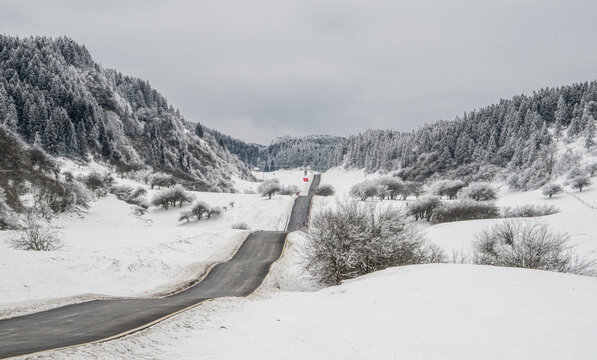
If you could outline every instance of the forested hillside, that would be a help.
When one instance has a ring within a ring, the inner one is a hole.
[[[557,140],[572,141],[581,137],[583,146],[590,150],[595,146],[595,137],[597,105],[597,81],[556,88],[543,89],[530,95],[520,95],[468,113],[452,121],[441,121],[423,126],[416,131],[406,133],[389,130],[370,130],[348,138],[326,137],[284,138],[266,147],[250,144],[221,135],[215,135],[246,163],[269,170],[279,167],[293,167],[310,166],[319,171],[338,165],[375,171],[394,172],[405,179],[421,181],[433,176],[460,178],[466,180],[486,180],[498,177],[507,178],[513,187],[524,189],[541,186],[558,171],[558,164],[565,166],[564,162],[571,161],[575,154],[558,154]]]
[[[398,174],[406,179],[423,180],[435,174],[442,174],[449,177],[472,178],[491,178],[498,174],[508,178],[513,186],[520,188],[528,188],[540,186],[550,178],[557,169],[557,151],[556,140],[571,141],[580,137],[585,148],[592,149],[595,145],[595,136],[597,104],[597,81],[558,88],[543,89],[529,96],[521,95],[469,113],[453,121],[442,121],[424,126],[411,134],[402,134],[394,132],[371,131],[349,138],[344,147],[346,166],[364,168],[370,171],[381,170],[400,170]],[[559,154],[567,157],[575,154]]]
[[[150,166],[156,170],[168,172],[198,188],[205,189],[231,189],[230,177],[234,172],[242,176],[250,176],[247,169],[209,134],[201,135],[187,129],[192,126],[155,90],[146,81],[126,76],[116,71],[104,69],[93,61],[85,47],[67,38],[54,39],[45,37],[20,38],[0,35],[0,123],[19,135],[28,143],[42,148],[50,154],[82,159],[95,158],[120,166]]]
[[[220,143],[234,154],[236,154],[245,164],[262,169],[266,171],[272,171],[280,169],[299,168],[309,168],[319,171],[323,171],[341,162],[342,154],[337,152],[343,149],[337,145],[344,143],[345,139],[340,137],[322,135],[299,137],[293,137],[287,136],[276,139],[271,145],[267,146],[257,144],[247,143],[220,133],[217,131],[208,129],[208,132],[212,133]]]

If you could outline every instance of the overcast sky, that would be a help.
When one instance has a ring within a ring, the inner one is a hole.
[[[597,79],[597,1],[510,0],[490,1],[409,0],[309,1],[260,0],[242,1],[156,1],[150,0],[120,1],[10,1],[0,0],[0,32],[11,35],[66,35],[86,45],[95,60],[103,65],[147,80],[190,120],[200,122],[241,139],[267,144],[276,136],[317,134],[348,135],[371,128],[384,128],[409,131],[424,123],[453,118],[467,111],[522,93],[529,93],[542,87],[563,85]]]

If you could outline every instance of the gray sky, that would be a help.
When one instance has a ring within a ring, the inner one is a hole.
[[[276,136],[316,134],[348,135],[371,128],[385,128],[408,131],[424,123],[453,118],[467,111],[522,93],[529,93],[542,87],[563,85],[596,79],[597,61],[596,25],[597,1],[510,0],[492,1],[352,0],[330,1],[321,0],[181,1],[130,0],[124,1],[56,1],[0,0],[0,32],[11,35],[66,35],[87,46],[95,60],[103,65],[147,80],[190,120],[200,122],[241,139],[268,144]]]

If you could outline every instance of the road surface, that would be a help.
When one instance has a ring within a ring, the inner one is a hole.
[[[307,226],[309,220],[309,216],[312,198],[315,194],[317,186],[319,185],[320,179],[320,174],[318,174],[313,176],[313,179],[307,196],[300,196],[296,199],[294,203],[290,220],[287,227],[287,231],[294,231],[299,230]]]
[[[163,298],[151,299],[127,299],[99,300],[70,305],[50,310],[0,321],[0,358],[22,355],[81,344],[106,340],[137,331],[194,306],[208,299],[229,296],[247,296],[259,287],[267,275],[272,264],[281,256],[288,232],[261,231],[250,234],[235,254],[229,261],[216,265],[204,279],[183,291]],[[296,199],[287,230],[291,231],[301,228],[308,219],[311,200],[319,180],[319,175],[315,175],[308,195]]]

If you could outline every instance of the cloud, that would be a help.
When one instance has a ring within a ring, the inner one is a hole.
[[[144,0],[91,2],[73,1],[22,1],[4,1],[0,19],[3,33],[18,35],[67,35],[86,45],[96,60],[104,65],[147,80],[189,119],[250,140],[268,143],[276,136],[324,133],[346,135],[369,128],[389,128],[408,131],[428,122],[452,118],[472,109],[496,102],[503,98],[549,86],[555,86],[595,79],[594,60],[597,56],[597,47],[592,45],[595,27],[592,15],[597,9],[597,4],[590,1],[522,1],[506,0],[495,2],[440,0],[313,1],[309,0],[201,1],[150,1]]]

